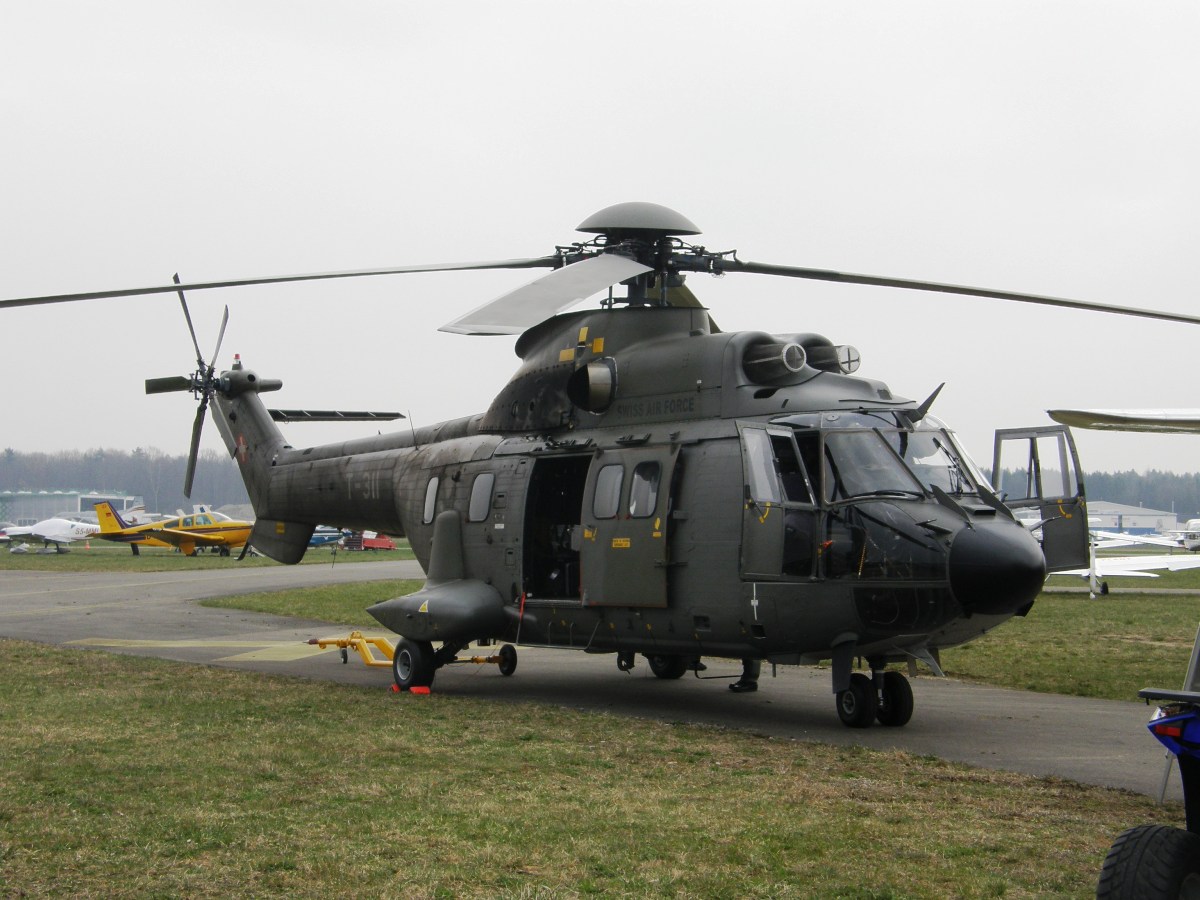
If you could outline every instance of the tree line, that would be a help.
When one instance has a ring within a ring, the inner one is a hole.
[[[169,455],[156,448],[139,448],[132,451],[96,449],[50,453],[22,452],[9,448],[0,453],[0,492],[70,490],[112,492],[143,496],[148,511],[169,512],[179,508],[190,509],[194,502],[183,497],[182,488],[186,467],[186,455]],[[1084,478],[1089,499],[1175,512],[1181,520],[1200,516],[1200,473],[1183,474],[1154,470],[1142,473],[1132,470],[1121,472],[1090,472]],[[200,452],[192,495],[194,501],[217,507],[250,502],[236,465],[226,454],[213,450]]]
[[[233,504],[248,504],[249,499],[236,465],[226,454],[213,450],[202,450],[198,458],[191,499],[182,496],[187,462],[187,455],[170,455],[156,448],[138,448],[133,451],[102,449],[45,452],[20,452],[8,447],[0,455],[0,491],[96,491],[143,497],[148,511],[169,513],[177,509],[190,510],[196,502],[218,507]]]

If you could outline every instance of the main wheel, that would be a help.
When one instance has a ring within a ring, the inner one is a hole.
[[[912,688],[907,678],[899,672],[888,671],[883,674],[883,681],[880,701],[876,715],[879,722],[885,726],[900,727],[908,723],[913,713],[914,703]]]
[[[689,668],[690,658],[679,655],[655,654],[647,654],[646,658],[654,675],[661,679],[677,679],[683,676]]]
[[[878,707],[878,699],[871,679],[861,673],[852,673],[849,689],[839,692],[836,696],[837,711],[842,722],[849,727],[862,728],[869,727],[875,720]]]
[[[509,644],[505,644],[501,646],[498,654],[500,658],[498,665],[501,675],[506,676],[510,676],[516,671],[518,660],[518,656],[516,648]]]
[[[395,649],[392,666],[395,683],[403,690],[419,686],[429,686],[432,682],[436,669],[434,651],[431,643],[427,641],[415,641],[405,638],[400,641]]]
[[[1099,900],[1124,900],[1129,897],[1144,900],[1175,900],[1179,898],[1200,898],[1200,835],[1180,829],[1156,825],[1144,825],[1130,828],[1118,836],[1110,848],[1103,864],[1096,895]]]

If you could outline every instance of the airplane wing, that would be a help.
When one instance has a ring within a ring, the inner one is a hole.
[[[149,529],[146,534],[178,547],[182,544],[187,543],[204,546],[213,546],[228,545],[229,541],[220,537],[212,536],[203,533],[171,529]]]
[[[1096,575],[1100,578],[1114,576],[1147,577],[1159,577],[1152,572],[1158,570],[1176,571],[1200,567],[1200,555],[1144,555],[1142,556],[1102,557],[1096,559]],[[1089,576],[1089,569],[1083,568],[1054,573],[1065,575]]]
[[[1068,426],[1092,429],[1165,433],[1200,433],[1200,409],[1101,409],[1081,410],[1059,409],[1046,411],[1052,419]]]
[[[1098,538],[1102,538],[1107,546],[1113,547],[1132,544],[1142,544],[1180,549],[1184,546],[1177,540],[1159,535],[1153,535],[1114,533],[1097,531],[1093,534]]]

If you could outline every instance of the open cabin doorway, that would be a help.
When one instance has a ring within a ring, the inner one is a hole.
[[[573,537],[581,522],[582,504],[591,456],[548,457],[536,459],[527,494],[524,528],[523,586],[527,599],[580,599],[579,551]]]

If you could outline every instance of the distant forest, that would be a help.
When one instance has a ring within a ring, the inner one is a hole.
[[[130,451],[98,449],[52,453],[24,453],[9,448],[0,453],[0,491],[82,490],[111,491],[143,496],[148,510],[167,513],[178,508],[190,509],[193,503],[183,497],[182,488],[186,465],[186,456],[171,456],[155,448]],[[1132,470],[1121,472],[1090,472],[1084,478],[1089,499],[1175,512],[1180,520],[1200,516],[1200,473],[1181,474],[1152,470],[1142,474]],[[200,454],[193,490],[193,501],[218,507],[250,502],[235,464],[226,454],[208,449]]]
[[[181,508],[189,511],[195,502],[215,507],[250,503],[235,462],[225,454],[212,449],[200,452],[190,501],[182,495],[187,459],[185,455],[171,456],[156,448],[125,450],[97,449],[51,453],[21,452],[9,448],[0,453],[0,491],[98,491],[143,496],[148,511],[169,513]]]

